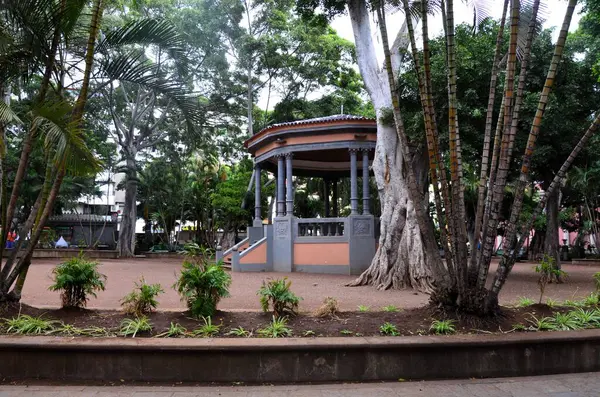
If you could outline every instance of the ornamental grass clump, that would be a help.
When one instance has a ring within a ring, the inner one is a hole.
[[[61,291],[62,306],[80,308],[85,307],[88,300],[89,295],[96,297],[96,291],[105,290],[105,286],[106,276],[102,274],[98,271],[98,263],[94,261],[89,261],[82,255],[72,258],[56,266],[52,273],[54,277],[54,284],[48,288],[53,291]]]
[[[164,292],[160,284],[147,284],[142,276],[140,282],[135,282],[135,287],[133,291],[127,295],[121,300],[121,304],[124,309],[125,313],[140,316],[149,314],[158,307],[158,302],[155,297]]]

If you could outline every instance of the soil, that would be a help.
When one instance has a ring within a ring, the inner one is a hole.
[[[340,312],[333,317],[318,318],[309,313],[302,313],[294,317],[290,317],[287,326],[292,329],[294,337],[348,336],[380,336],[379,327],[386,322],[395,324],[399,335],[407,336],[428,334],[433,320],[452,319],[457,332],[462,334],[473,333],[499,333],[511,331],[516,324],[528,325],[532,314],[538,318],[552,315],[555,312],[564,312],[573,308],[550,307],[546,305],[534,305],[520,308],[504,307],[498,316],[483,319],[479,317],[460,315],[454,312],[440,312],[437,308],[429,307],[402,310],[397,312],[374,311],[364,312]],[[133,318],[120,311],[110,310],[66,309],[42,309],[24,305],[4,306],[0,312],[0,318],[13,318],[19,315],[41,316],[47,320],[55,320],[81,328],[103,327],[115,336],[124,318]],[[268,325],[272,319],[272,313],[219,311],[212,318],[212,324],[221,325],[218,337],[234,337],[225,334],[233,328],[242,327],[257,336],[256,331]],[[165,332],[172,323],[178,323],[189,331],[196,329],[204,324],[203,320],[192,319],[188,312],[158,311],[148,316],[153,326],[152,332],[140,333],[137,337],[150,337]],[[6,333],[4,323],[0,332]]]

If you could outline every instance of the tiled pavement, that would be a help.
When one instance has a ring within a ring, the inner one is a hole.
[[[506,396],[525,397],[600,397],[600,373],[584,373],[534,377],[486,379],[482,380],[464,380],[354,384],[304,385],[276,386],[153,386],[76,386],[4,385],[0,386],[0,397],[167,397],[361,397],[365,396],[392,397],[432,396],[437,397],[502,397]]]

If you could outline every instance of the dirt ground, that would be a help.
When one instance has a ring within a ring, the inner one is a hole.
[[[232,273],[233,282],[230,289],[231,297],[223,300],[219,306],[219,310],[234,311],[260,311],[259,299],[256,293],[262,281],[270,277],[275,278],[286,276],[292,281],[292,290],[303,299],[300,304],[300,311],[311,311],[320,306],[325,296],[337,297],[341,310],[356,311],[358,305],[368,306],[374,311],[388,305],[394,305],[404,309],[421,307],[427,303],[428,295],[410,290],[394,291],[379,291],[372,287],[344,287],[346,283],[353,280],[352,276],[295,273]],[[143,276],[148,283],[160,283],[166,292],[159,296],[159,310],[183,310],[185,306],[173,288],[182,261],[176,258],[158,259],[137,258],[129,260],[101,260],[100,271],[107,276],[106,291],[99,292],[97,298],[91,298],[87,308],[106,309],[117,309],[120,305],[119,300],[132,290],[134,283]],[[46,308],[60,306],[59,293],[47,290],[52,283],[51,274],[53,267],[61,261],[57,259],[38,259],[33,262],[24,288],[22,302],[29,305]],[[564,264],[563,268],[568,274],[565,284],[552,284],[547,287],[545,296],[557,300],[574,299],[586,296],[594,289],[592,277],[600,268]],[[500,296],[500,303],[507,306],[521,297],[527,297],[537,300],[538,294],[537,279],[532,263],[517,263],[514,268]],[[495,264],[492,264],[491,275],[495,273]]]

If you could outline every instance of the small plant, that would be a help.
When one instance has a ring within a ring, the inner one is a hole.
[[[292,331],[287,325],[287,321],[288,321],[286,317],[279,317],[273,316],[272,321],[269,325],[264,328],[258,330],[258,333],[262,336],[272,338],[289,337],[292,335]]]
[[[533,305],[535,303],[532,299],[525,297],[519,297],[517,300],[517,306],[520,307],[525,307]]]
[[[201,257],[193,256],[197,253],[189,254],[183,264],[183,268],[177,281],[174,286],[194,317],[208,317],[214,315],[219,301],[224,297],[229,296],[229,288],[231,284],[231,277],[225,270],[221,262],[214,264],[210,263],[205,255]],[[189,258],[195,258],[191,261]]]
[[[586,304],[582,301],[572,300],[566,300],[563,302],[563,306],[572,307],[581,307],[585,305]]]
[[[600,272],[598,272],[593,275],[593,278],[595,287],[595,291],[597,295],[600,295]]]
[[[597,310],[585,310],[582,308],[578,308],[576,311],[569,312],[582,328],[593,328],[597,327],[600,323],[600,312]]]
[[[358,311],[361,312],[367,312],[371,309],[369,308],[371,307],[363,305],[359,305],[358,307]]]
[[[142,276],[140,281],[135,283],[135,289],[121,300],[121,305],[123,306],[125,313],[133,315],[139,316],[151,313],[158,305],[156,298],[159,294],[164,292],[160,284],[147,284]]]
[[[583,299],[583,304],[586,306],[596,306],[600,305],[600,296],[596,293],[591,293],[590,295]]]
[[[526,331],[527,329],[525,325],[523,324],[517,323],[519,324],[515,324],[512,326],[512,330],[517,331]]]
[[[390,305],[382,307],[382,310],[386,312],[398,312],[399,310],[399,308],[393,305]]]
[[[555,267],[555,260],[552,256],[545,255],[541,261],[534,269],[539,275],[538,282],[540,293],[539,303],[542,304],[543,295],[545,291],[547,284],[553,280],[554,277],[558,282],[567,273]]]
[[[431,332],[437,335],[446,335],[455,333],[456,331],[453,320],[434,320],[430,327],[430,332]]]
[[[40,334],[47,333],[54,330],[55,326],[58,322],[56,321],[43,319],[42,317],[34,317],[27,315],[23,315],[19,314],[16,318],[6,320],[7,333],[24,334]]]
[[[253,334],[251,332],[247,330],[240,326],[241,327],[233,328],[225,335],[233,336],[244,337],[249,337]]]
[[[551,308],[552,308],[558,305],[558,301],[551,298],[547,298],[546,301],[546,305]]]
[[[312,337],[316,336],[316,333],[314,331],[310,330],[306,330],[303,334],[304,337]]]
[[[573,315],[573,312],[569,312],[567,313],[556,313],[552,319],[554,323],[557,330],[574,330],[581,329],[582,327],[576,316]]]
[[[387,322],[384,323],[384,324],[380,326],[379,330],[382,335],[391,336],[395,336],[399,335],[399,333],[395,325],[391,323]]]
[[[193,336],[210,337],[217,335],[219,333],[221,326],[212,324],[211,317],[203,317],[204,325],[197,329],[191,332]]]
[[[148,318],[144,316],[140,317],[136,317],[134,320],[129,318],[125,319],[121,322],[119,334],[123,336],[130,336],[134,338],[138,333],[143,332],[150,332],[152,329],[152,324]]]
[[[297,313],[300,298],[293,293],[290,289],[292,283],[286,278],[270,280],[267,282],[263,281],[262,285],[257,294],[260,296],[260,300],[261,306],[264,312],[269,311],[269,307],[272,305],[274,317],[281,317],[285,315],[296,315]]]
[[[345,329],[340,331],[340,334],[345,335],[353,335],[354,333],[354,332],[350,330]]]
[[[552,318],[548,317],[537,318],[533,314],[529,314],[531,318],[527,320],[531,325],[529,328],[530,330],[539,331],[552,331],[556,330],[556,326]]]
[[[85,336],[92,337],[105,336],[109,335],[109,331],[102,327],[80,328],[76,327],[70,324],[66,324],[62,323],[61,326],[57,327],[47,333],[54,334],[58,333],[69,336]]]
[[[98,272],[98,263],[94,261],[89,261],[82,255],[72,258],[56,266],[52,273],[54,276],[54,284],[48,288],[53,291],[61,291],[62,307],[85,307],[88,299],[89,294],[96,297],[96,291],[104,290],[105,286],[106,276]]]
[[[340,310],[339,305],[337,299],[330,297],[326,297],[323,302],[322,306],[317,309],[314,313],[314,316],[322,318],[325,317],[336,317]]]
[[[175,323],[171,322],[168,330],[164,332],[157,335],[155,336],[158,337],[164,337],[168,338],[175,337],[180,337],[185,336],[187,332],[186,328],[177,323]]]

